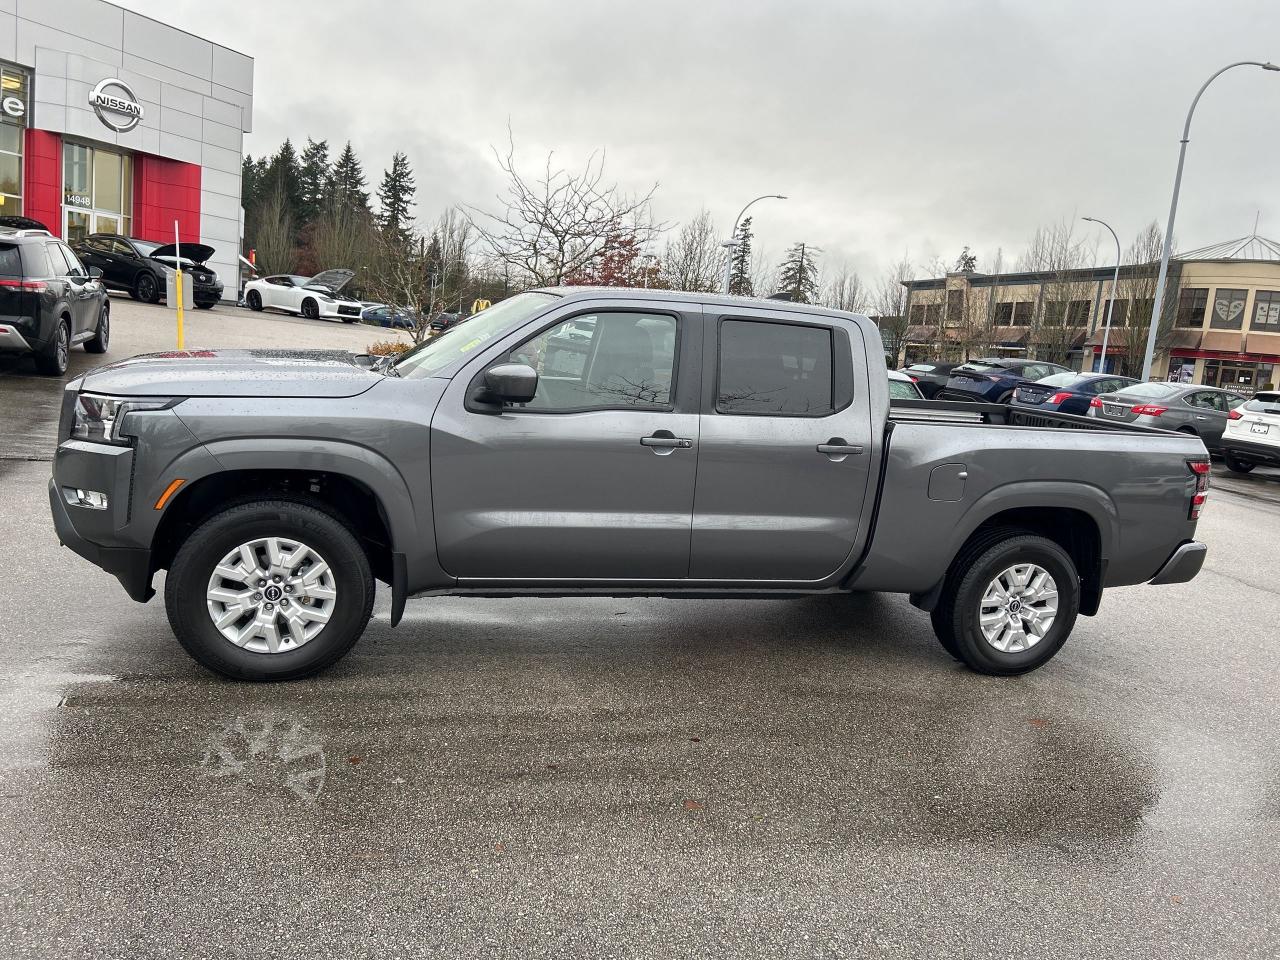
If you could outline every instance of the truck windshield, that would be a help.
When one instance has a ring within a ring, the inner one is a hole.
[[[495,337],[501,335],[536,314],[559,297],[554,294],[539,292],[527,292],[507,299],[454,326],[411,350],[395,363],[395,371],[401,378],[427,378],[465,356]]]

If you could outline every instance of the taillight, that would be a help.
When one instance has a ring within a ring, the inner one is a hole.
[[[1243,416],[1239,409],[1232,409],[1228,414],[1228,420],[1241,420]]]
[[[1186,461],[1188,467],[1196,478],[1196,484],[1189,511],[1189,519],[1194,520],[1199,519],[1207,498],[1209,488],[1211,463],[1207,458]]]
[[[1098,397],[1093,397],[1090,401],[1090,408],[1101,408],[1103,404],[1102,400]]]
[[[1132,407],[1132,413],[1136,415],[1159,416],[1167,411],[1167,407],[1155,405],[1140,404]]]
[[[1069,392],[1058,392],[1051,396],[1048,401],[1050,403],[1056,404],[1064,402],[1073,395]],[[1101,406],[1101,401],[1098,401],[1098,405]]]
[[[14,289],[31,292],[40,292],[45,290],[49,287],[46,282],[41,280],[20,280],[4,278],[0,278],[0,288]]]
[[[917,383],[919,382],[918,378],[911,376],[908,375],[908,379],[913,383]]]

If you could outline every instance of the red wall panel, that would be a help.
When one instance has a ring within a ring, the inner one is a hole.
[[[61,236],[62,221],[61,212],[61,136],[57,133],[28,128],[25,133],[23,200],[23,215],[44,222],[55,235]]]
[[[134,155],[134,209],[133,236],[157,242],[172,242],[174,238],[174,221],[178,221],[178,233],[180,242],[200,242],[200,203],[201,167],[195,164],[139,153]]]

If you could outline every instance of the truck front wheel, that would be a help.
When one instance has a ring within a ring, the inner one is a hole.
[[[1078,615],[1081,591],[1078,573],[1070,555],[1052,540],[1021,531],[996,531],[990,536],[978,538],[963,550],[952,565],[938,605],[932,615],[935,632],[945,649],[972,669],[983,674],[1010,676],[1034,670],[1051,659],[1066,641]]]
[[[329,514],[309,504],[286,500],[273,500],[235,505],[203,522],[181,546],[169,570],[165,588],[166,609],[176,637],[191,656],[208,669],[240,680],[283,680],[300,678],[322,671],[345,655],[360,637],[371,615],[375,587],[367,556],[349,528]]]

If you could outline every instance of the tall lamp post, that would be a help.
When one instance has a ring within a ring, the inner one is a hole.
[[[1201,97],[1210,84],[1219,76],[1228,70],[1242,66],[1254,66],[1271,71],[1280,71],[1280,66],[1269,62],[1241,61],[1226,65],[1210,76],[1200,88],[1192,101],[1186,117],[1180,148],[1170,209],[1154,299],[1141,377],[1144,381],[1149,379],[1164,296],[1170,253],[1174,232],[1174,224],[1192,116]]]
[[[788,198],[783,195],[763,195],[752,200],[743,207],[734,222],[729,240],[722,244],[726,251],[726,258],[723,277],[723,293],[727,295],[730,291],[730,284],[733,252],[739,244],[737,237],[738,226],[743,216],[750,207],[757,202],[764,199],[777,199],[784,200]]]
[[[1109,334],[1111,329],[1113,312],[1116,296],[1122,256],[1119,239],[1112,227],[1104,221],[1090,217],[1082,217],[1084,221],[1096,223],[1106,228],[1112,235],[1116,245],[1116,262],[1111,289],[1111,293],[1105,318],[1104,335],[1102,345],[1102,358],[1099,365],[1099,373],[1106,373],[1108,352]]]

